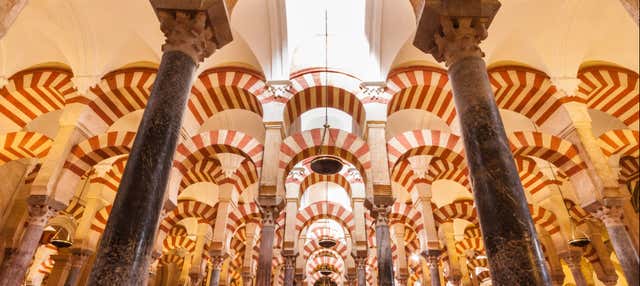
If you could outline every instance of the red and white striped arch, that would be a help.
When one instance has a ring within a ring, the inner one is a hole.
[[[74,220],[79,221],[81,218],[83,214],[85,208],[84,206],[80,204],[78,197],[74,197],[70,202],[63,212],[67,214],[73,218]]]
[[[351,233],[355,230],[355,226],[354,217],[351,211],[350,211],[338,204],[327,201],[320,201],[312,204],[298,211],[296,218],[296,223],[295,227],[298,233],[304,228],[310,225],[317,220],[327,218],[335,220],[342,225],[345,229]]]
[[[564,202],[570,216],[576,221],[578,225],[580,225],[585,222],[586,222],[587,217],[588,218],[592,216],[586,211],[579,206],[579,205],[568,199],[565,199]]]
[[[365,141],[354,135],[338,129],[329,129],[326,135],[325,142],[322,142],[322,134],[325,129],[314,129],[292,135],[286,138],[280,145],[279,174],[280,178],[285,178],[291,169],[299,162],[304,159],[323,154],[337,156],[350,162],[359,170],[362,177],[366,178],[371,166],[371,160],[369,146]]]
[[[391,100],[388,105],[387,115],[389,116],[396,112],[403,110],[410,109],[424,110],[433,114],[440,118],[450,126],[456,116],[451,88],[446,71],[440,69],[422,66],[417,67],[411,67],[399,70],[392,73],[387,81],[387,86],[385,93],[391,96]]]
[[[319,240],[314,239],[308,241],[303,248],[302,259],[306,259],[311,256],[314,252],[325,248],[319,245]],[[345,243],[341,238],[336,240],[337,244],[329,249],[342,256],[343,259],[346,259],[348,254],[349,254],[347,245]]]
[[[168,253],[178,249],[183,249],[189,252],[195,251],[196,243],[193,239],[186,235],[168,235],[164,240],[162,246],[162,253]]]
[[[434,130],[416,130],[412,131],[408,131],[390,139],[387,143],[387,147],[389,160],[389,167],[393,170],[398,162],[405,158],[417,155],[429,155],[439,157],[452,163],[457,166],[465,166],[463,144],[461,138],[455,134]]]
[[[451,221],[454,219],[461,219],[466,220],[477,225],[478,219],[476,210],[474,206],[474,201],[470,199],[459,199],[447,205],[441,207],[434,211],[434,220],[439,224]]]
[[[168,232],[178,223],[183,219],[191,217],[198,218],[200,221],[211,225],[215,222],[215,218],[217,213],[217,205],[212,206],[202,202],[191,200],[180,200],[175,208],[161,221],[159,229],[164,232]]]
[[[237,208],[231,211],[228,216],[227,226],[226,228],[228,232],[233,233],[242,225],[251,222],[260,223],[261,214],[259,208],[255,202],[246,202],[244,203],[238,204]]]
[[[180,267],[184,262],[184,257],[174,254],[164,254],[166,255],[162,255],[159,259],[159,264],[162,265],[174,264]]]
[[[562,102],[558,95],[556,87],[552,83],[549,77],[544,72],[521,66],[502,66],[489,69],[489,78],[493,88],[496,102],[499,108],[516,112],[530,119],[538,125],[543,125],[555,111],[562,106]]]
[[[128,154],[127,156],[123,156],[115,160],[112,164],[111,169],[101,176],[92,176],[89,183],[96,184],[101,184],[107,187],[115,192],[117,192],[128,158]]]
[[[580,84],[578,88],[578,94],[587,101],[586,103],[589,108],[601,111],[611,115],[617,118],[632,129],[638,130],[638,126],[640,114],[639,90],[639,75],[632,71],[618,67],[603,65],[586,67],[578,72],[578,77],[580,80]]]
[[[532,195],[534,195],[548,186],[560,183],[554,181],[550,179],[541,172],[538,168],[536,162],[532,159],[527,157],[519,156],[515,156],[514,159],[515,159],[516,167],[519,172],[519,176],[524,189]]]
[[[91,88],[89,93],[85,95],[81,94],[69,99],[68,103],[78,103],[85,104],[89,108],[92,120],[86,119],[86,124],[91,131],[102,132],[105,130],[119,119],[132,112],[145,108],[154,82],[156,77],[156,69],[136,67],[113,71],[104,76],[99,84]]]
[[[71,81],[72,73],[67,70],[56,68],[36,68],[22,71],[17,73],[10,77],[8,83],[2,88],[0,88],[0,121],[7,130],[13,130],[17,131],[22,129],[33,120],[42,115],[53,111],[62,109],[68,99],[75,91]]]
[[[572,176],[586,169],[586,165],[579,156],[578,149],[570,142],[559,137],[539,132],[531,131],[519,131],[508,134],[508,139],[510,144],[511,150],[514,156],[533,156],[550,162],[560,169],[568,176]]]
[[[331,256],[319,256],[319,255],[310,259],[307,263],[306,270],[307,268],[307,274],[311,280],[312,284],[323,276],[320,272],[321,267],[328,266],[337,272],[334,272],[328,276],[335,281],[340,281],[341,277],[345,274],[345,268],[344,261],[339,258]]]
[[[355,122],[363,129],[366,118],[365,108],[356,95],[338,87],[330,86],[317,86],[302,90],[292,96],[285,105],[284,110],[284,124],[286,131],[304,112],[317,108],[321,108],[328,107],[337,109],[343,111],[352,117]]]
[[[81,177],[95,165],[103,160],[116,156],[128,154],[132,146],[136,133],[130,132],[109,132],[104,134],[89,138],[73,147],[65,163],[56,188],[60,193],[69,194],[73,194],[75,190],[76,184],[80,181]]]
[[[534,224],[539,226],[543,228],[551,235],[552,235],[560,231],[560,228],[555,214],[552,212],[541,207],[529,204],[529,208]]]
[[[391,180],[401,185],[408,193],[412,192],[413,188],[416,183],[416,178],[412,168],[410,164],[406,158],[404,160],[400,161],[397,165],[392,171],[391,176]]]
[[[635,186],[640,179],[640,159],[637,157],[625,156],[620,161],[620,171],[619,182],[627,185],[629,189]]]
[[[313,172],[312,172],[303,179],[300,185],[300,197],[306,189],[316,184],[324,182],[329,182],[334,183],[342,187],[347,193],[347,194],[351,195],[351,186],[347,179],[343,176],[345,175],[339,173],[331,175],[323,175]]]
[[[466,238],[462,240],[455,243],[455,247],[458,254],[464,254],[466,250],[474,250],[480,253],[484,253],[485,252],[485,248],[483,243],[483,239],[480,237],[475,237],[471,238]]]
[[[412,231],[416,232],[420,232],[425,227],[422,223],[421,214],[413,207],[405,203],[395,202],[392,207],[389,216],[389,224],[392,225],[398,223],[409,226]]]
[[[242,68],[231,67],[229,68],[216,68],[208,70],[202,73],[194,83],[191,92],[191,96],[187,104],[188,111],[186,115],[186,121],[195,121],[196,126],[200,126],[209,118],[218,113],[226,110],[239,109],[247,110],[256,113],[262,117],[263,113],[259,96],[263,94],[265,90],[265,83],[261,75],[253,71]]]
[[[598,143],[603,152],[607,157],[616,154],[620,154],[621,156],[632,156],[637,157],[640,150],[640,132],[636,130],[624,129],[619,129],[615,130],[611,130],[601,135],[598,139]]]
[[[482,237],[481,231],[479,227],[474,225],[470,225],[466,227],[464,231],[464,236],[465,238],[469,238]]]
[[[290,94],[296,94],[307,89],[322,86],[329,86],[342,89],[352,94],[356,95],[360,93],[360,87],[361,81],[354,76],[341,72],[333,70],[315,69],[306,69],[297,72],[291,75],[291,81]]]
[[[433,158],[429,163],[429,167],[426,175],[425,180],[427,184],[431,184],[438,180],[451,180],[456,182],[460,184],[470,191],[470,186],[469,181],[467,175],[468,170],[462,167],[462,168],[455,165],[450,161],[439,158]]]
[[[243,156],[254,164],[259,171],[262,165],[263,145],[251,136],[241,132],[233,130],[216,130],[202,133],[195,136],[177,146],[174,161],[174,167],[184,174],[198,162],[204,158],[209,158],[218,153],[232,153]]]
[[[478,281],[483,282],[489,281],[491,279],[491,275],[489,270],[485,270],[477,274]]]
[[[97,232],[98,234],[102,234],[106,227],[107,222],[113,205],[108,205],[99,210],[95,215],[90,228],[93,231]]]
[[[42,159],[47,155],[53,141],[45,135],[39,133],[27,131],[20,131],[18,132],[13,132],[0,135],[0,165],[8,162],[25,158],[37,158]]]
[[[194,164],[182,178],[180,185],[179,193],[180,193],[189,186],[195,184],[199,182],[208,182],[220,185],[221,180],[224,178],[223,170],[221,168],[220,163],[217,159],[213,158],[206,158],[201,160]]]

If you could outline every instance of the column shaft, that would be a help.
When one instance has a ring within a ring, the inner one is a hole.
[[[256,272],[256,286],[271,286],[272,263],[274,238],[275,234],[275,219],[277,210],[275,206],[262,206],[263,224],[261,231],[260,252],[258,262],[258,268]]]
[[[49,218],[55,214],[55,211],[47,205],[35,204],[29,205],[29,216],[25,230],[19,244],[14,252],[6,259],[2,263],[0,271],[0,285],[7,286],[15,286],[22,285],[29,265],[32,260],[45,226]]]
[[[166,187],[178,138],[186,103],[188,98],[196,65],[192,58],[183,52],[171,51],[163,54],[159,70],[132,148],[113,206],[111,213],[101,240],[96,259],[89,281],[89,285],[141,285],[146,284],[149,259],[153,246],[153,240],[164,200]]]
[[[390,231],[388,223],[388,215],[390,211],[390,207],[384,206],[382,207],[375,207],[374,211],[376,219],[376,223],[375,227],[376,233],[377,252],[378,264],[378,285],[383,286],[390,286],[394,285],[394,275],[390,236]]]
[[[550,278],[545,268],[543,254],[536,235],[524,192],[509,146],[503,125],[493,96],[484,61],[480,57],[470,56],[461,59],[451,65],[448,72],[452,85],[456,108],[461,123],[469,174],[473,183],[474,195],[494,285],[547,285],[551,283]]]
[[[640,281],[639,276],[639,259],[638,254],[633,246],[630,236],[622,222],[622,218],[623,210],[620,202],[605,202],[605,206],[601,207],[594,215],[603,221],[609,235],[609,237],[617,257],[623,270],[625,277],[629,285],[639,285]]]
[[[292,286],[294,285],[295,273],[296,255],[284,255],[285,262],[284,269],[284,286]]]
[[[366,257],[354,257],[354,258],[356,265],[356,276],[357,286],[366,286]]]
[[[438,263],[438,259],[440,255],[441,251],[439,250],[427,250],[422,253],[422,255],[425,259],[428,267],[429,269],[431,284],[431,286],[439,286],[441,285],[440,281],[440,277]]]
[[[71,257],[71,267],[68,274],[66,281],[64,285],[67,286],[76,286],[80,277],[82,269],[91,253],[90,251],[81,249],[72,249],[71,252],[72,256]]]

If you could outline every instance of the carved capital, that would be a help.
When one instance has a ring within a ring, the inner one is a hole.
[[[356,269],[366,269],[366,263],[367,257],[365,256],[354,256],[355,266],[356,264]]]
[[[560,256],[567,264],[571,269],[576,268],[580,268],[580,264],[582,257],[582,251],[580,250],[571,250],[567,252],[560,255]]]
[[[447,66],[451,66],[460,59],[471,56],[480,57],[484,56],[479,47],[480,42],[487,37],[487,29],[500,7],[499,0],[474,0],[460,1],[432,0],[426,2],[419,17],[418,27],[414,41],[414,45],[424,52],[432,54],[436,60],[446,62]]]
[[[296,259],[298,255],[296,254],[292,254],[294,255],[283,255],[284,259],[284,268],[287,269],[295,269]]]
[[[391,211],[391,207],[389,206],[384,205],[380,206],[374,206],[372,209],[372,214],[374,215],[375,221],[376,226],[381,225],[388,225],[389,221],[389,215]]]
[[[623,214],[623,210],[622,206],[618,205],[604,205],[597,209],[593,214],[594,216],[602,221],[606,227],[622,226],[624,225],[622,219]]]
[[[214,35],[212,27],[207,22],[207,14],[203,11],[188,11],[182,10],[178,11],[172,10],[162,10],[157,12],[161,25],[161,30],[164,34],[166,38],[165,43],[162,47],[162,52],[177,51],[182,52],[190,56],[196,64],[201,62],[215,51],[217,47],[214,41]]]
[[[220,270],[224,261],[227,257],[227,255],[225,254],[214,254],[216,255],[211,255],[210,261],[211,259],[212,267],[215,269]]]
[[[439,258],[442,253],[442,251],[438,249],[429,249],[422,252],[421,255],[424,257],[429,268],[437,268],[438,266]]]
[[[57,211],[53,208],[47,204],[33,203],[28,204],[28,211],[29,215],[28,222],[29,225],[38,225],[44,227],[47,223],[49,219],[56,215]]]

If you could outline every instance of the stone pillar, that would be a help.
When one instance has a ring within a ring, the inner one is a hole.
[[[446,222],[440,225],[440,230],[444,239],[446,247],[448,258],[448,266],[449,271],[446,273],[447,275],[445,278],[449,283],[455,286],[459,286],[461,281],[462,275],[460,269],[460,265],[457,252],[456,250],[454,232],[453,226],[453,222]]]
[[[388,205],[378,205],[373,207],[372,211],[375,221],[375,231],[377,247],[378,271],[378,285],[383,286],[394,286],[394,275],[389,226],[388,224],[389,220],[389,214],[391,210],[390,204]]]
[[[581,267],[582,251],[574,248],[567,252],[561,255],[562,259],[566,262],[571,272],[575,282],[577,286],[587,286],[587,282],[582,272]]]
[[[256,286],[271,286],[272,262],[274,245],[275,227],[275,220],[280,210],[281,200],[276,199],[276,202],[265,202],[269,199],[263,199],[264,202],[259,203],[262,215],[262,227],[260,235],[261,236],[260,247],[260,252],[258,260],[258,265],[256,273]]]
[[[355,256],[354,259],[356,267],[356,276],[357,286],[366,286],[366,263],[367,257],[365,256]]]
[[[128,159],[105,231],[102,236],[88,285],[145,285],[148,278],[149,258],[153,249],[153,242],[165,197],[166,188],[179,135],[183,117],[196,69],[196,65],[230,40],[230,32],[223,0],[207,1],[205,7],[200,3],[180,1],[164,1],[152,0],[152,5],[156,12],[161,24],[161,30],[166,36],[161,63]]]
[[[88,258],[88,257],[92,255],[93,251],[86,249],[74,248],[70,250],[71,254],[71,267],[70,269],[64,285],[67,286],[74,286],[79,285],[78,281],[82,272],[82,270]]]
[[[55,255],[51,255],[50,257],[54,262],[54,266],[52,271],[47,281],[46,286],[63,286],[68,276],[69,272],[71,268],[71,256],[67,248],[59,251],[59,253]]]
[[[406,243],[404,240],[405,228],[404,224],[397,223],[392,226],[393,230],[394,242],[396,246],[396,265],[398,273],[396,273],[396,279],[400,286],[406,286],[406,281],[409,275],[408,270],[406,253],[405,248]]]
[[[220,275],[224,260],[226,259],[226,255],[212,255],[211,258],[211,265],[212,269],[210,281],[210,286],[218,286],[220,282]]]
[[[192,258],[191,266],[189,272],[189,276],[191,280],[191,285],[199,285],[204,278],[207,273],[205,272],[206,266],[202,258],[205,245],[208,239],[207,235],[210,230],[210,225],[203,223],[198,224],[196,238],[196,244],[194,254]]]
[[[459,256],[459,267],[461,274],[461,285],[465,286],[469,286],[471,285],[470,274],[467,265],[467,256],[463,254],[464,255]]]
[[[548,258],[551,278],[552,280],[552,285],[556,285],[563,286],[565,277],[562,267],[561,262],[552,239],[548,233],[544,228],[540,227],[536,229],[538,234],[539,234],[541,242],[545,247]]]
[[[298,254],[285,252],[283,250],[284,263],[285,261],[284,268],[284,286],[293,286],[294,281],[296,260],[297,255]]]
[[[0,271],[0,285],[7,286],[15,286],[22,285],[29,265],[39,244],[39,241],[47,222],[57,212],[53,208],[46,204],[29,202],[28,209],[29,216],[27,220],[25,229],[19,244],[13,253],[6,259],[2,263]]]
[[[607,230],[611,242],[617,257],[623,270],[626,279],[629,285],[639,285],[639,261],[638,254],[635,250],[630,237],[622,221],[623,210],[621,201],[605,200],[604,205],[597,210],[593,215],[601,220],[602,220]]]
[[[345,277],[345,281],[346,281],[345,285],[350,286],[357,286],[357,275],[351,274],[347,274]]]
[[[298,274],[298,272],[295,276],[295,285],[298,286],[303,286],[305,277],[304,274]]]
[[[522,185],[517,171],[488,77],[487,70],[479,44],[487,37],[487,29],[501,4],[496,0],[470,1],[454,1],[434,0],[425,4],[419,22],[414,44],[418,48],[433,55],[437,61],[446,61],[449,77],[453,92],[456,109],[461,127],[469,173],[472,182],[474,197],[494,285],[548,285],[552,283],[545,267],[543,252],[537,238]]]
[[[251,286],[254,275],[253,262],[253,251],[255,244],[257,240],[257,233],[256,235],[257,224],[252,222],[246,224],[245,229],[246,236],[244,257],[243,259],[242,272],[243,286]]]
[[[420,254],[425,258],[427,265],[429,269],[431,284],[431,286],[441,286],[440,279],[438,263],[441,251],[436,249],[432,249],[430,250],[424,251]]]

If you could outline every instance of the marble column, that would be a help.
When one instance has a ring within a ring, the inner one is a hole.
[[[67,286],[76,286],[80,277],[82,269],[86,262],[89,256],[93,253],[91,250],[74,248],[70,250],[71,254],[71,267],[68,274],[66,281],[64,285]]]
[[[400,286],[406,286],[406,281],[409,275],[407,263],[407,260],[405,247],[406,243],[404,239],[405,232],[405,228],[404,224],[400,223],[395,224],[390,227],[393,229],[393,241],[396,246],[396,268],[397,272],[396,275],[396,279]]]
[[[441,286],[440,279],[439,269],[438,264],[439,258],[442,252],[441,250],[433,249],[424,251],[420,254],[425,258],[429,270],[431,283],[431,286]]]
[[[21,239],[16,249],[12,252],[10,256],[3,261],[0,271],[0,285],[7,286],[17,286],[22,285],[27,271],[36,250],[39,244],[39,240],[48,221],[57,212],[53,208],[46,204],[34,203],[29,202],[28,209],[29,216],[26,223],[26,226]]]
[[[616,255],[622,268],[626,279],[629,285],[639,285],[639,261],[638,254],[635,250],[629,234],[625,228],[625,226],[622,221],[623,210],[621,201],[605,201],[605,204],[593,214],[603,222],[607,230],[608,234]]]
[[[356,281],[357,286],[366,286],[366,263],[367,257],[365,256],[355,256],[354,259],[356,267]]]
[[[285,264],[284,265],[284,286],[292,286],[294,285],[295,271],[296,260],[297,254],[283,254]]]
[[[393,261],[392,257],[390,231],[388,221],[389,223],[389,214],[391,210],[390,206],[383,205],[379,206],[374,206],[372,212],[375,219],[375,231],[377,247],[378,271],[378,285],[383,286],[394,286],[394,276]]]
[[[226,259],[226,255],[212,255],[211,258],[211,266],[212,268],[210,282],[209,286],[218,286],[220,282],[220,275],[224,260]]]
[[[298,272],[295,276],[295,285],[298,286],[302,286],[304,284],[304,280],[305,278],[304,274],[299,274]]]
[[[573,278],[577,286],[587,286],[587,282],[581,269],[582,250],[573,249],[568,252],[561,255],[562,259],[566,262],[571,272]]]
[[[487,37],[487,29],[501,4],[496,0],[470,1],[453,1],[457,5],[449,5],[445,0],[435,0],[425,4],[413,44],[423,51],[432,54],[436,60],[446,63],[465,148],[466,161],[473,187],[473,192],[492,277],[493,285],[548,285],[552,283],[545,266],[542,249],[538,240],[520,179],[511,152],[500,114],[495,102],[482,52],[478,44]]]
[[[272,264],[275,230],[275,220],[280,210],[278,204],[262,204],[260,207],[262,215],[262,228],[260,233],[261,241],[260,240],[259,255],[256,276],[256,286],[271,286]]]
[[[446,222],[440,225],[441,237],[444,237],[448,259],[447,263],[448,265],[448,270],[446,273],[445,279],[453,286],[459,286],[461,282],[462,274],[460,268],[460,263],[458,258],[458,254],[456,250],[454,233],[453,222]]]
[[[154,84],[144,112],[114,201],[112,210],[100,243],[88,284],[93,285],[145,285],[148,278],[149,259],[154,245],[154,238],[165,197],[166,188],[179,135],[183,116],[195,73],[197,64],[213,53],[220,45],[217,36],[220,32],[217,25],[227,21],[224,5],[217,4],[221,8],[211,7],[215,1],[206,2],[208,7],[198,7],[202,4],[182,1],[152,1],[152,5],[156,12],[161,24],[161,29],[167,39],[162,48],[163,54]]]

